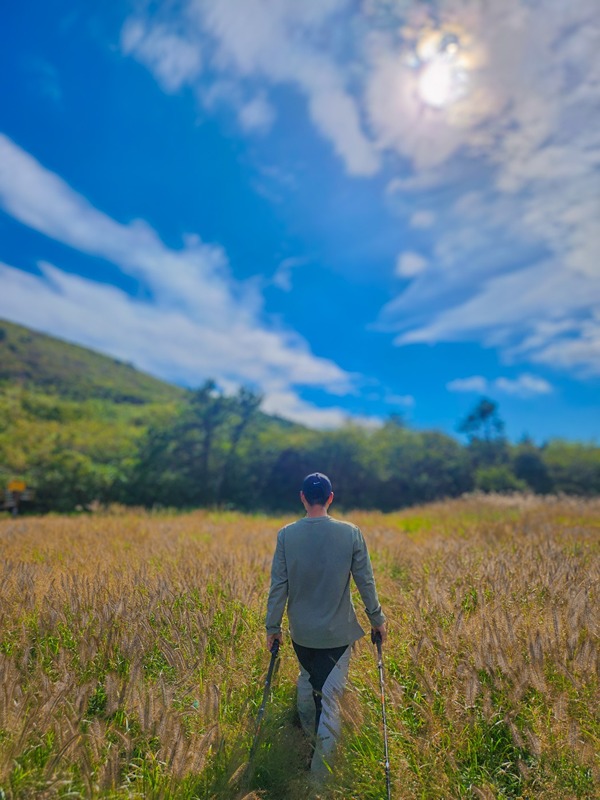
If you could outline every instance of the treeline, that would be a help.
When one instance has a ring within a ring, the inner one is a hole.
[[[213,382],[176,401],[142,405],[118,404],[101,400],[80,402],[8,386],[0,396],[0,479],[5,487],[11,478],[22,477],[35,492],[23,509],[39,512],[76,510],[98,503],[187,508],[210,505],[248,510],[285,511],[297,508],[298,486],[305,473],[318,469],[331,475],[339,507],[389,510],[457,495],[477,489],[486,492],[532,491],[538,493],[600,494],[600,447],[554,440],[539,447],[527,438],[517,444],[508,443],[496,404],[483,397],[457,429],[467,437],[466,445],[441,432],[409,430],[398,416],[390,418],[381,428],[372,431],[350,424],[336,431],[318,432],[265,415],[260,410],[261,396],[242,388],[234,397],[221,394]]]

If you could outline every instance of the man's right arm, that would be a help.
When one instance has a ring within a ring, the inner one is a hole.
[[[281,635],[281,623],[288,596],[288,581],[283,534],[283,530],[279,530],[276,547],[271,568],[271,584],[267,604],[266,627],[268,637]]]

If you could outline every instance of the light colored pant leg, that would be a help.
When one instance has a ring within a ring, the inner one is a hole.
[[[300,672],[297,681],[297,708],[300,721],[305,734],[310,737],[314,736],[315,730],[316,710],[313,695],[313,690],[309,678],[309,674],[300,664]]]
[[[341,729],[340,700],[346,684],[351,653],[351,645],[349,645],[345,652],[335,665],[327,678],[323,687],[322,708],[316,740],[315,749],[311,764],[311,771],[315,778],[323,779],[330,773],[327,764],[339,738]]]

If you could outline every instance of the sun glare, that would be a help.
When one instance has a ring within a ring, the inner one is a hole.
[[[467,94],[469,79],[469,60],[467,54],[462,50],[460,40],[456,34],[440,31],[429,31],[420,38],[415,49],[416,53],[415,66],[418,71],[417,86],[420,99],[428,106],[441,109],[461,99]]]

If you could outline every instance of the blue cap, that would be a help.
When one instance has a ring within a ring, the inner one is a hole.
[[[332,492],[332,484],[327,476],[319,472],[315,472],[306,476],[303,482],[302,491],[307,501],[311,504],[322,504],[324,505]]]

